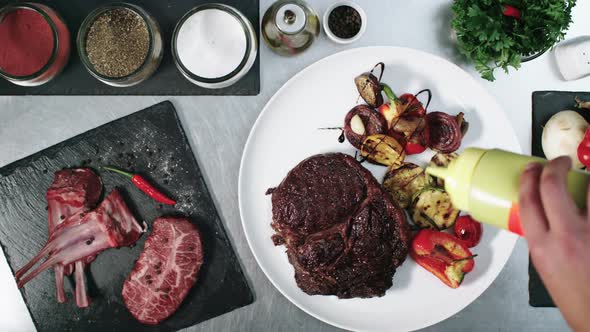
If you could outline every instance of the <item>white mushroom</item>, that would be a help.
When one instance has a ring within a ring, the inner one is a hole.
[[[562,156],[569,156],[572,160],[574,168],[583,168],[584,166],[579,160],[577,156],[577,149],[584,136],[585,132],[589,126],[588,122],[579,114],[574,111],[565,110],[557,113],[551,117],[544,127],[542,135],[542,147],[547,159],[553,159]]]

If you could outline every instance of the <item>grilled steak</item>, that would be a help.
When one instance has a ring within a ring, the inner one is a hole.
[[[368,170],[350,156],[338,153],[311,156],[291,170],[279,186],[271,191],[273,220],[271,224],[276,233],[272,238],[276,245],[285,244],[289,261],[294,266],[296,283],[305,292],[311,295],[335,295],[342,298],[382,296],[392,284],[392,278],[396,269],[406,259],[410,239],[409,230],[404,211],[395,204]]]
[[[200,235],[195,225],[185,218],[161,217],[154,221],[153,230],[146,241],[144,248],[131,273],[124,284],[122,295],[127,308],[136,319],[144,324],[154,325],[164,320],[175,312],[195,282],[200,268],[203,262],[203,250]]]

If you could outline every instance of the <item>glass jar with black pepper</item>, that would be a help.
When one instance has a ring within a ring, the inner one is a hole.
[[[91,75],[106,84],[117,87],[125,87],[138,84],[149,78],[157,70],[163,55],[163,45],[160,27],[155,18],[139,6],[127,3],[117,3],[99,7],[89,14],[83,22],[78,32],[77,39],[77,48],[82,62]]]

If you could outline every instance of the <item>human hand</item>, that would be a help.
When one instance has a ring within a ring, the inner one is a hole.
[[[574,331],[590,331],[590,248],[590,218],[587,211],[581,211],[575,204],[567,189],[567,175],[572,166],[571,158],[567,157],[560,157],[549,162],[546,166],[536,163],[528,165],[521,177],[520,195],[519,202],[521,222],[533,262],[554,301]]]

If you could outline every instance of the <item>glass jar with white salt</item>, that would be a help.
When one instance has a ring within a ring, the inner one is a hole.
[[[205,4],[194,8],[184,15],[178,23],[174,31],[172,41],[172,51],[176,65],[182,74],[190,81],[199,86],[212,89],[228,87],[239,80],[248,73],[255,61],[258,49],[256,36],[253,26],[243,14],[233,7],[221,4]]]

